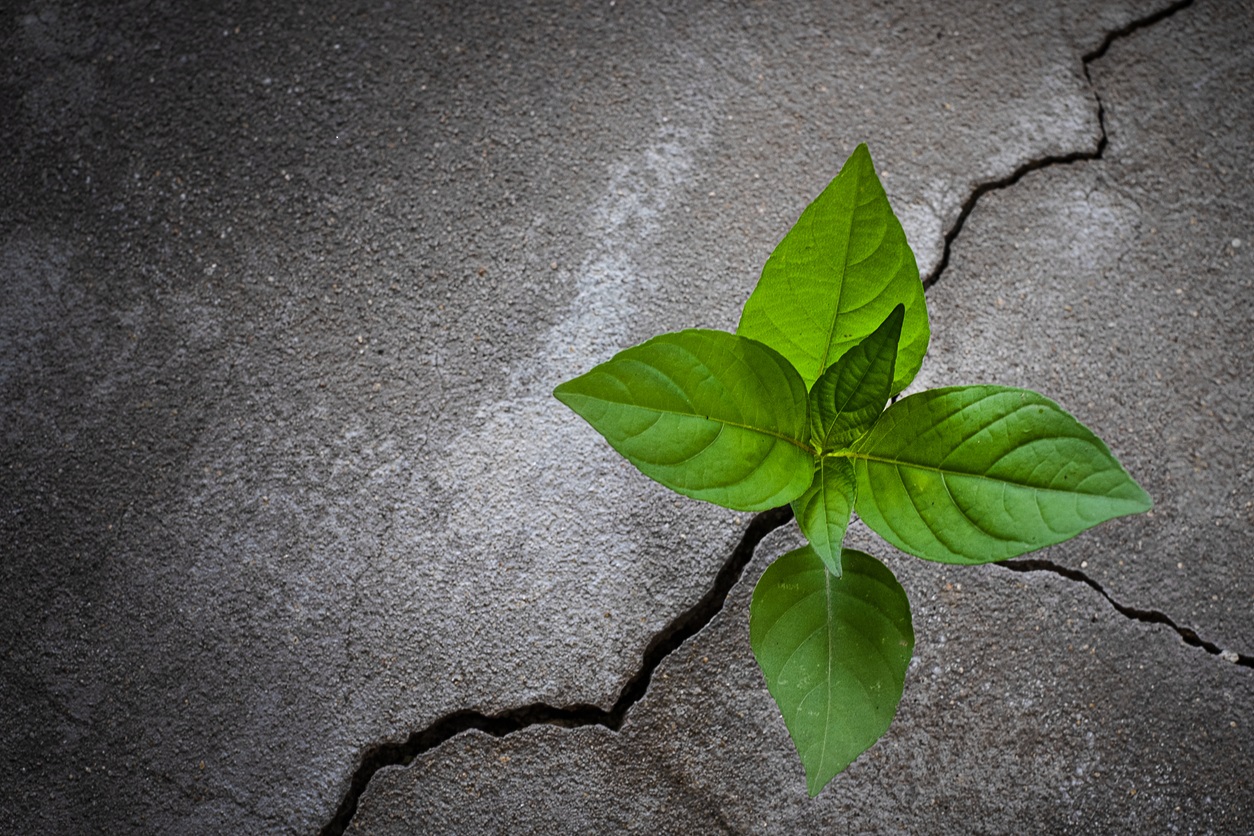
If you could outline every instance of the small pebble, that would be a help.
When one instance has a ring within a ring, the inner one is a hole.
[[[1240,248],[1242,244],[1242,240],[1238,238],[1234,238],[1231,243],[1232,248],[1236,249]]]
[[[1222,659],[1228,662],[1235,664],[1239,662],[1239,655],[1236,651],[1228,650],[1224,650],[1219,654]]]

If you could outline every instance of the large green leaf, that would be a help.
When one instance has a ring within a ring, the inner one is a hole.
[[[843,575],[834,578],[811,548],[807,547],[784,554],[769,567],[755,588],[751,605],[750,641],[771,694],[780,709],[806,772],[808,793],[812,797],[883,734],[891,722],[901,698],[914,643],[908,599],[889,569],[872,557],[859,551],[843,550]]]
[[[1102,441],[1052,401],[1034,392],[993,385],[937,389],[905,397],[886,410],[869,433],[853,445],[852,454],[857,480],[856,510],[865,522],[900,549],[926,559],[952,563],[981,563],[1000,560],[1062,541],[1105,520],[1149,510],[1152,502],[1143,489],[1126,473]]]
[[[856,492],[855,476],[851,462],[846,458],[822,457],[818,462],[812,484],[803,494],[791,503],[799,527],[833,576],[840,577],[842,572],[840,555],[841,547],[853,509]]]
[[[816,446],[826,452],[846,448],[869,430],[883,410],[890,394],[899,336],[904,314],[903,306],[898,305],[875,331],[852,348],[823,373],[810,391],[811,424]]]
[[[929,339],[927,313],[916,261],[879,180],[866,145],[859,145],[830,185],[806,209],[766,262],[759,283],[745,304],[737,333],[760,341],[776,349],[794,365],[809,388],[830,365],[879,326],[898,303],[905,308],[892,393],[900,392],[914,377],[920,367]]]
[[[810,445],[806,388],[793,368],[779,353],[756,341],[719,331],[688,330],[662,335],[620,353],[581,376],[556,387],[554,395],[590,423],[618,451],[646,475],[682,494],[738,510],[764,510],[784,504],[801,494],[811,482],[815,455]]]

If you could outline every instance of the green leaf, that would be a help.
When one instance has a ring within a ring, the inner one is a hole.
[[[869,430],[883,410],[890,396],[899,337],[904,314],[904,306],[898,305],[875,331],[851,349],[823,373],[810,391],[811,424],[815,443],[823,452],[844,449]]]
[[[810,547],[786,553],[769,566],[754,590],[750,618],[750,642],[769,690],[780,709],[806,772],[808,793],[812,797],[885,732],[898,708],[914,643],[908,599],[889,569],[872,557],[856,550],[843,550],[843,575],[834,578]]]
[[[807,393],[800,377],[783,357],[760,342],[719,331],[688,330],[659,336],[624,351],[581,376],[556,387],[554,395],[590,423],[618,451],[646,475],[682,494],[738,510],[764,510],[784,504],[799,496],[811,482],[815,455],[809,444]]]
[[[1032,391],[993,386],[973,386],[931,390],[902,399],[885,411],[872,430],[851,448],[858,488],[856,510],[866,523],[901,550],[929,560],[969,564],[1001,560],[1065,540],[1108,519],[1149,510],[1152,504],[1146,492],[1126,473],[1102,441],[1052,401]]]
[[[759,283],[745,305],[737,333],[760,341],[776,349],[795,366],[809,389],[825,370],[853,346],[876,330],[897,304],[905,307],[892,394],[899,392],[915,377],[930,341],[926,305],[915,258],[877,176],[866,145],[859,145],[831,184],[808,206],[765,264]]]
[[[800,529],[832,575],[841,577],[841,547],[850,519],[856,495],[855,475],[851,461],[843,458],[824,457],[819,460],[811,486],[799,497],[791,503]]]

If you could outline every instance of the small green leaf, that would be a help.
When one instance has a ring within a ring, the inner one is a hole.
[[[886,731],[899,705],[914,643],[908,598],[890,571],[875,558],[855,550],[843,549],[844,570],[840,578],[833,577],[810,547],[786,553],[769,566],[754,590],[750,616],[750,642],[769,689],[780,710],[806,772],[808,793],[812,797]]]
[[[1032,391],[994,386],[972,386],[931,390],[906,397],[887,409],[869,433],[853,445],[852,452],[858,488],[856,508],[862,520],[901,550],[929,560],[967,564],[997,561],[1060,542],[1111,518],[1148,511],[1152,504],[1147,494],[1124,470],[1099,438],[1050,400]]]
[[[851,462],[844,458],[822,457],[818,463],[812,484],[803,494],[792,502],[793,511],[800,528],[829,571],[836,577],[841,577],[841,547],[853,509],[856,493],[855,475]]]
[[[879,180],[866,145],[859,145],[831,184],[806,209],[766,262],[759,283],[745,305],[737,333],[760,341],[776,349],[795,366],[809,389],[824,371],[853,346],[872,333],[899,303],[905,310],[891,395],[906,387],[920,368],[929,340],[927,312],[916,261]]]
[[[811,423],[816,445],[824,452],[845,449],[869,430],[883,410],[890,396],[899,337],[904,314],[904,306],[898,305],[875,331],[852,348],[822,374],[810,392]]]
[[[812,479],[815,453],[809,444],[807,393],[800,377],[780,354],[756,341],[719,331],[688,330],[659,336],[624,351],[581,376],[558,386],[553,394],[591,424],[618,451],[646,475],[682,494],[738,510],[766,510],[789,502],[804,491]]]

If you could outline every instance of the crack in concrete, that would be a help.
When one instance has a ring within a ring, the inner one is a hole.
[[[1099,133],[1096,149],[1048,156],[1026,162],[1005,177],[978,184],[963,205],[953,226],[946,235],[941,261],[933,273],[923,281],[926,290],[939,281],[949,263],[952,246],[981,197],[990,192],[1006,189],[1018,183],[1029,173],[1050,167],[1103,159],[1108,143],[1104,104],[1090,73],[1090,65],[1105,55],[1113,43],[1143,29],[1158,23],[1193,5],[1194,0],[1179,0],[1161,9],[1133,21],[1118,29],[1108,32],[1098,46],[1081,57],[1084,75],[1096,102]],[[1182,627],[1164,613],[1153,610],[1144,610],[1124,605],[1112,598],[1101,585],[1081,571],[1064,567],[1042,559],[1023,559],[1001,562],[995,565],[1018,572],[1048,571],[1066,579],[1087,585],[1104,597],[1116,610],[1127,618],[1151,624],[1165,625],[1175,631],[1185,643],[1244,667],[1254,667],[1254,657],[1231,650],[1225,650],[1199,636],[1192,628]]]
[[[340,836],[347,828],[356,812],[359,800],[375,773],[387,766],[403,766],[462,732],[475,729],[497,737],[503,737],[534,725],[551,725],[565,728],[598,725],[616,732],[620,730],[628,712],[646,694],[656,668],[677,648],[707,625],[722,609],[728,595],[743,573],[758,544],[766,535],[788,523],[793,517],[790,506],[758,513],[749,523],[741,540],[720,569],[706,594],[656,634],[645,648],[639,669],[623,686],[613,706],[607,710],[596,705],[582,704],[558,706],[538,702],[490,714],[462,709],[440,717],[424,728],[411,733],[404,741],[385,741],[366,749],[334,816],[321,830],[322,836]]]
[[[1164,625],[1176,632],[1185,644],[1202,649],[1229,662],[1243,667],[1254,668],[1254,657],[1228,649],[1223,649],[1211,642],[1202,638],[1192,628],[1181,626],[1166,614],[1156,610],[1145,610],[1125,605],[1116,600],[1096,581],[1082,571],[1062,566],[1047,560],[1036,558],[1022,558],[995,563],[998,567],[1019,573],[1048,572],[1069,580],[1087,585],[1103,597],[1118,612],[1127,618],[1149,624]]]
[[[1025,162],[1005,177],[977,184],[961,208],[953,226],[945,235],[942,256],[933,273],[922,281],[925,289],[931,288],[940,278],[949,264],[952,246],[976,205],[985,194],[1014,186],[1030,173],[1046,168],[1102,159],[1108,143],[1104,104],[1090,73],[1090,65],[1104,56],[1115,41],[1122,39],[1141,29],[1157,24],[1193,4],[1194,0],[1178,0],[1160,10],[1135,20],[1118,29],[1108,32],[1097,47],[1081,56],[1082,70],[1097,105],[1098,135],[1095,149],[1047,156]]]
[[[538,702],[489,714],[465,709],[446,714],[401,741],[384,741],[365,750],[348,788],[332,819],[321,830],[322,836],[341,836],[351,824],[361,797],[376,772],[387,766],[403,766],[463,732],[475,729],[499,738],[538,724],[570,728],[597,725],[619,732],[629,710],[646,694],[657,666],[685,641],[701,630],[720,612],[731,589],[740,578],[758,543],[768,534],[793,519],[790,506],[756,514],[704,597],[655,635],[645,649],[640,668],[624,685],[610,710],[587,704],[557,706]],[[925,291],[936,284],[949,265],[952,247],[977,203],[985,194],[1014,186],[1030,173],[1049,167],[1102,159],[1108,143],[1104,105],[1091,76],[1090,65],[1104,56],[1114,42],[1170,17],[1193,4],[1194,0],[1180,0],[1108,33],[1097,47],[1081,56],[1083,72],[1097,105],[1098,133],[1096,148],[1042,157],[1024,163],[1004,177],[976,185],[944,238],[942,258],[932,274],[922,280]],[[1181,627],[1162,612],[1135,609],[1118,603],[1095,581],[1084,574],[1037,558],[998,563],[1004,568],[1018,572],[1049,571],[1061,577],[1088,585],[1104,597],[1123,616],[1146,623],[1166,625],[1178,633],[1184,642],[1245,667],[1254,667],[1254,657],[1225,650],[1199,637],[1191,628]]]

